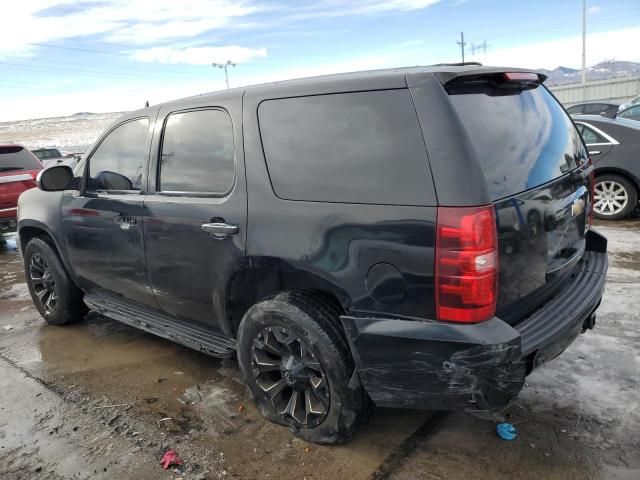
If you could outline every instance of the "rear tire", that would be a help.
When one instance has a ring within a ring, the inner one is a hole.
[[[239,326],[238,347],[238,360],[246,383],[261,413],[272,422],[289,427],[296,436],[311,442],[330,444],[343,443],[351,438],[366,416],[367,396],[359,382],[349,386],[355,367],[346,339],[337,321],[338,311],[330,302],[309,292],[292,291],[282,293],[270,299],[258,303],[248,310]]]
[[[34,238],[27,244],[24,254],[25,275],[31,296],[36,307],[47,323],[53,325],[63,325],[80,319],[86,314],[88,310],[82,299],[82,293],[73,283],[67,274],[57,254],[47,241],[40,238]]]
[[[594,215],[596,218],[606,220],[618,220],[624,218],[636,208],[638,201],[638,193],[633,183],[626,178],[619,175],[611,174],[605,174],[597,177],[595,181],[595,192]]]

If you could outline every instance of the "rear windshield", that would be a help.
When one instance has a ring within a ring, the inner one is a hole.
[[[542,85],[534,89],[501,91],[489,88],[449,91],[452,103],[468,133],[487,180],[490,195],[496,200],[542,185],[568,172],[587,159],[586,154],[578,132],[569,117],[558,103]]]
[[[3,172],[17,170],[28,170],[41,169],[42,165],[38,161],[29,151],[22,147],[18,146],[0,146],[0,172]]]

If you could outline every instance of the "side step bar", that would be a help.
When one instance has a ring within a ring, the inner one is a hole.
[[[236,346],[234,341],[193,324],[180,322],[170,317],[160,314],[150,314],[142,309],[127,305],[99,295],[85,295],[84,302],[93,310],[103,315],[126,324],[212,356],[226,358],[234,355]]]

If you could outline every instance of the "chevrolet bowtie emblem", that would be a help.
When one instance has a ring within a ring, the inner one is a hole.
[[[585,205],[585,201],[583,198],[579,198],[575,200],[574,201],[571,206],[571,216],[575,217],[576,216],[577,216],[584,211]]]

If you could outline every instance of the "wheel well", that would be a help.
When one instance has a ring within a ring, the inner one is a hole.
[[[346,299],[343,295],[339,295],[322,280],[311,275],[277,270],[259,269],[246,269],[236,274],[229,283],[225,303],[227,320],[231,334],[235,337],[240,323],[244,315],[250,307],[262,300],[288,290],[301,290],[313,293],[324,300],[334,305],[338,311],[346,313]],[[342,324],[338,321],[340,328],[342,330]]]
[[[34,238],[39,237],[43,239],[49,243],[52,247],[57,253],[57,249],[53,240],[49,234],[44,230],[40,228],[36,227],[30,227],[29,226],[20,228],[19,232],[21,253],[24,253],[27,244]]]
[[[595,171],[595,175],[596,179],[600,176],[608,174],[616,175],[622,177],[630,182],[635,188],[638,193],[640,193],[640,180],[629,174],[629,173],[622,170],[618,170],[613,168],[602,168],[604,169],[599,169]]]

